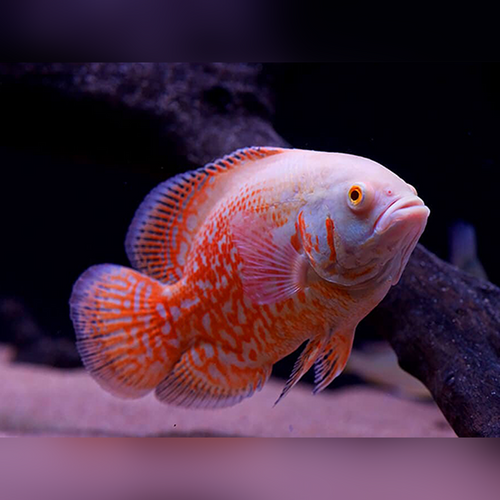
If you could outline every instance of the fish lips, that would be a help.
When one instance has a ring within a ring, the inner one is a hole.
[[[392,203],[380,216],[376,222],[374,231],[376,235],[381,235],[401,225],[401,223],[407,224],[421,226],[423,231],[428,217],[430,213],[429,209],[419,197],[415,196],[410,196],[401,198]]]

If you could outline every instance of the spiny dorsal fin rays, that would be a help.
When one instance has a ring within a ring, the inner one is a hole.
[[[177,175],[157,186],[144,200],[137,211],[129,228],[125,243],[127,255],[133,267],[166,284],[173,284],[181,278],[192,242],[198,230],[213,206],[219,199],[230,176],[224,174],[238,171],[240,167],[286,151],[286,149],[267,147],[249,147],[237,151],[199,169]]]
[[[314,365],[315,377],[314,381],[315,385],[313,393],[316,394],[328,386],[343,370],[346,364],[350,354],[354,337],[354,329],[333,333],[330,338],[326,341],[322,352],[317,358]]]
[[[315,387],[312,393],[316,394],[328,386],[343,370],[350,354],[354,336],[354,329],[343,331],[334,332],[330,337],[310,340],[297,360],[290,376],[281,394],[275,404],[278,404],[299,381],[302,377],[314,364],[315,374]]]
[[[320,353],[324,344],[324,339],[313,339],[308,342],[295,364],[291,374],[282,392],[276,402],[274,406],[276,406],[299,381],[306,372],[310,369]]]

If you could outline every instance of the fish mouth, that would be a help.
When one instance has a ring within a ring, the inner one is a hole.
[[[396,224],[402,221],[420,221],[420,223],[425,223],[430,213],[429,208],[425,206],[423,200],[417,196],[409,196],[398,199],[394,202],[380,215],[375,224],[375,233],[381,235]]]

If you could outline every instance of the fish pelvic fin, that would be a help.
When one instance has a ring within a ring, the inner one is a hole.
[[[220,200],[234,176],[248,167],[255,166],[260,160],[289,150],[273,147],[248,147],[234,152],[199,169],[180,174],[160,184],[152,190],[139,207],[128,230],[125,243],[126,251],[132,267],[166,284],[173,284],[181,278],[188,259],[189,251],[198,231],[215,204]]]
[[[96,381],[106,390],[119,397],[132,399],[141,397],[153,390],[166,376],[180,356],[179,345],[171,315],[163,295],[165,287],[159,282],[131,269],[115,265],[104,264],[91,267],[82,274],[74,285],[70,301],[70,312],[77,338],[77,347],[84,365]]]
[[[337,331],[331,334],[324,344],[322,352],[317,358],[314,365],[315,377],[314,381],[315,385],[313,393],[316,394],[326,388],[343,370],[351,352],[354,336],[354,328],[349,330]]]
[[[324,339],[321,338],[317,339],[311,339],[306,345],[296,362],[289,378],[283,390],[275,403],[275,407],[299,381],[306,372],[312,367],[323,348],[324,344]]]
[[[162,402],[178,406],[193,408],[213,409],[231,407],[260,390],[268,379],[271,373],[271,366],[253,367],[246,367],[232,362],[236,356],[223,350],[219,346],[206,343],[199,343],[183,353],[179,361],[165,379],[156,388],[155,395]]]

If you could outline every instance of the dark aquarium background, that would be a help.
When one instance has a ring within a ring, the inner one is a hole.
[[[140,202],[154,186],[175,174],[197,166],[157,115],[118,100],[93,94],[67,92],[64,78],[55,86],[51,80],[51,69],[23,74],[12,65],[0,65],[0,165],[3,179],[0,183],[1,223],[0,342],[15,344],[18,360],[64,367],[80,367],[67,305],[73,283],[90,265],[101,263],[128,265],[123,244],[127,228]],[[258,72],[263,95],[241,94],[246,110],[270,121],[277,133],[293,147],[356,154],[378,161],[415,186],[432,212],[421,243],[444,260],[448,258],[449,228],[457,219],[471,223],[476,228],[478,256],[492,283],[500,284],[500,270],[496,233],[500,217],[499,200],[500,63],[334,63],[326,64],[262,64]],[[222,120],[235,107],[234,94],[226,88],[223,70],[219,80],[200,97],[207,109]],[[278,364],[276,373],[287,378],[296,355]],[[356,343],[371,338],[371,332],[361,329]],[[349,375],[338,379],[333,386],[348,382]],[[134,88],[118,90],[134,96]],[[225,131],[214,128],[214,136]],[[182,73],[182,64],[174,70]]]

